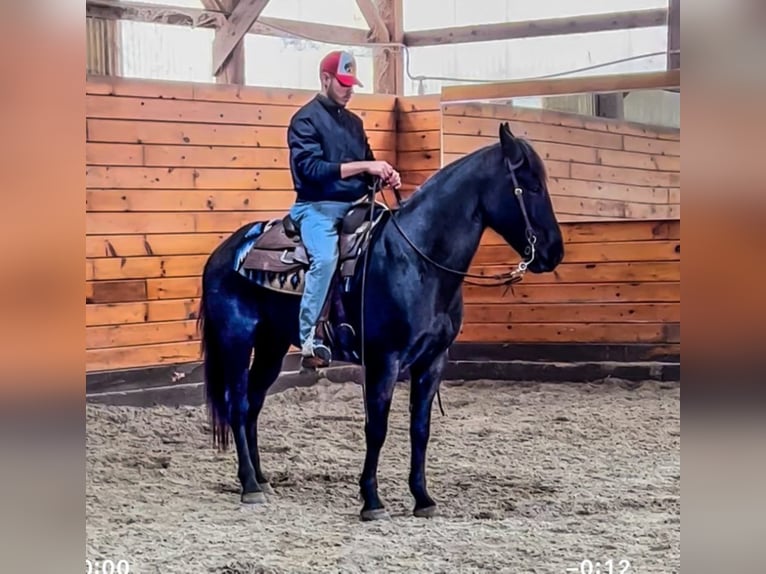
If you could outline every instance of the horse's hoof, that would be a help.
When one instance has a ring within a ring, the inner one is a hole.
[[[416,508],[413,513],[415,517],[422,518],[432,518],[437,515],[437,505],[433,505],[428,507],[422,508]]]
[[[262,491],[253,492],[243,493],[241,497],[242,504],[249,504],[247,505],[256,504],[261,504],[267,502],[266,495]]]
[[[263,483],[259,483],[259,486],[262,492],[267,495],[275,495],[275,492],[269,482],[265,482]]]
[[[377,508],[379,509],[363,510],[361,513],[361,521],[367,521],[384,520],[391,519],[386,509],[382,508]]]

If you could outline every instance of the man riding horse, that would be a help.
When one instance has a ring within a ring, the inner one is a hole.
[[[291,120],[287,134],[290,157],[290,167],[297,197],[289,215],[298,229],[310,260],[310,267],[305,277],[305,286],[300,305],[299,328],[303,368],[315,368],[328,366],[332,355],[327,343],[317,336],[317,324],[337,267],[339,253],[338,242],[339,223],[353,203],[368,194],[374,175],[393,188],[398,188],[401,182],[399,173],[387,162],[376,160],[368,142],[361,118],[346,108],[356,85],[362,86],[356,74],[356,60],[350,52],[334,51],[325,56],[320,63],[321,92],[297,111]]]

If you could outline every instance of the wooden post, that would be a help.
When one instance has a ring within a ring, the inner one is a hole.
[[[245,85],[245,47],[243,38],[237,43],[230,56],[226,61],[216,77],[216,83],[231,84]],[[203,5],[208,9],[216,9],[212,7],[217,5],[219,10],[231,14],[240,0],[203,0]]]
[[[233,51],[241,46],[244,37],[270,0],[236,0],[225,24],[217,30],[213,46],[213,72],[217,78],[222,74],[227,61],[234,57]],[[223,5],[225,0],[212,0],[212,3]]]
[[[668,51],[676,50],[680,50],[680,0],[669,0],[669,7],[667,24],[668,26]],[[680,53],[674,54],[669,53],[667,60],[667,69],[676,69],[680,68]]]
[[[86,22],[87,40],[86,73],[91,74],[116,76],[120,75],[119,46],[119,21],[87,17]]]
[[[378,93],[404,96],[404,50],[400,47],[389,46],[373,49],[374,91]],[[376,0],[376,5],[381,18],[385,24],[391,41],[403,43],[404,34],[403,27],[403,0]]]

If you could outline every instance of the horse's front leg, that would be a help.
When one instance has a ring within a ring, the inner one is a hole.
[[[436,512],[436,504],[429,495],[427,489],[425,471],[426,452],[430,434],[431,411],[434,397],[439,387],[443,370],[447,361],[447,353],[445,352],[428,365],[413,365],[411,388],[411,416],[410,427],[411,449],[411,466],[409,480],[410,490],[415,500],[414,515],[418,517],[433,517]]]
[[[388,514],[378,495],[377,474],[380,453],[386,438],[389,414],[393,393],[398,371],[391,360],[386,364],[367,364],[365,378],[365,404],[367,415],[367,420],[365,425],[366,445],[366,453],[364,465],[360,480],[360,490],[364,503],[360,518],[364,521],[388,518]]]

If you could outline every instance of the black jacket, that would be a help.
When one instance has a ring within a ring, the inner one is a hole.
[[[290,151],[290,165],[298,202],[327,200],[353,202],[368,193],[372,180],[369,174],[362,174],[344,179],[340,179],[340,164],[355,161],[368,161],[375,160],[363,127],[361,118],[322,95],[318,95],[300,108],[292,118],[288,129],[287,138]]]

